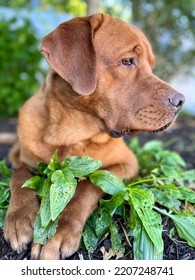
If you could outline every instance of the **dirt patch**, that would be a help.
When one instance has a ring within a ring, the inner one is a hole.
[[[146,134],[146,133],[138,135],[139,140],[143,144],[149,140],[155,139],[163,141],[165,143],[169,143],[168,148],[170,150],[178,152],[184,159],[186,161],[188,169],[195,169],[195,117],[189,117],[187,118],[181,118],[177,120],[174,126],[167,131],[162,133],[154,134]],[[173,226],[170,219],[164,218],[163,221],[164,230],[163,232],[164,246],[165,246],[163,259],[168,260],[195,260],[195,250],[189,246],[184,242],[180,240],[176,233],[170,238],[168,235],[168,233]],[[30,259],[30,247],[25,251],[20,254],[12,251],[9,246],[4,239],[2,231],[0,231],[0,260],[21,259]],[[120,227],[120,232],[124,242],[126,249],[123,259],[127,259],[131,260],[133,257],[133,249],[131,245],[133,243],[130,237],[130,244],[127,242],[123,228],[123,222],[120,217],[116,217],[118,223]],[[90,258],[95,260],[102,259],[102,252],[101,248],[104,247],[108,251],[110,248],[111,244],[110,244],[109,236],[100,241],[96,250],[91,254]],[[0,132],[14,132],[16,129],[16,120],[0,120]],[[90,259],[85,249],[81,249],[69,259]],[[6,145],[0,144],[0,160],[6,157],[9,149],[10,149],[10,145]]]

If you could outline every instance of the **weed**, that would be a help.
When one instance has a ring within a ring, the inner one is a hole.
[[[69,202],[73,196],[79,182],[88,178],[95,185],[99,187],[108,195],[107,199],[101,199],[98,208],[91,216],[88,220],[84,228],[82,236],[82,242],[87,250],[89,255],[95,250],[100,240],[106,235],[110,234],[112,256],[123,256],[125,249],[117,224],[114,219],[116,214],[122,216],[125,226],[129,231],[126,236],[133,235],[133,246],[134,258],[140,260],[159,260],[163,258],[164,243],[162,237],[163,226],[162,225],[162,216],[166,216],[173,221],[176,230],[180,238],[186,241],[191,247],[195,247],[195,216],[186,205],[195,203],[195,193],[190,187],[195,183],[195,170],[185,170],[185,163],[179,154],[165,149],[162,142],[158,141],[151,141],[141,147],[136,137],[127,145],[136,153],[139,163],[140,169],[140,173],[139,177],[133,180],[125,180],[124,182],[115,175],[108,171],[99,169],[102,163],[89,157],[71,157],[66,159],[61,163],[58,159],[57,152],[54,153],[48,165],[42,162],[37,165],[36,175],[27,181],[22,187],[28,187],[34,189],[41,200],[40,209],[35,222],[34,229],[34,242],[43,244],[55,234],[59,215]],[[10,175],[10,171],[6,168],[5,162],[1,162],[0,166],[4,179],[0,184],[0,206],[1,224],[3,224],[6,209],[8,205],[9,196],[8,179]],[[183,208],[183,200],[186,204]]]

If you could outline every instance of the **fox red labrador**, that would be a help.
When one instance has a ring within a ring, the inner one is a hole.
[[[40,161],[49,162],[54,151],[58,148],[60,160],[75,155],[79,156],[86,155],[103,162],[102,168],[113,172],[122,179],[135,177],[138,173],[138,165],[135,155],[126,147],[121,136],[134,134],[141,131],[156,132],[162,131],[170,126],[174,121],[184,102],[184,96],[171,87],[152,73],[155,62],[154,56],[149,42],[141,31],[121,20],[106,14],[96,14],[91,16],[75,18],[61,24],[52,32],[43,38],[40,50],[50,65],[47,77],[37,93],[28,100],[20,110],[18,122],[18,140],[11,152],[10,157],[15,170],[11,180],[11,199],[5,222],[4,233],[5,238],[11,245],[12,249],[19,253],[26,248],[33,238],[33,226],[39,207],[39,201],[34,191],[26,188],[22,189],[21,185],[32,176],[28,167],[36,167],[36,163]],[[54,237],[48,240],[45,245],[33,244],[31,254],[31,259],[63,259],[74,253],[78,249],[82,231],[86,221],[97,206],[99,199],[103,196],[103,192],[86,179],[79,184],[73,198],[60,215],[59,224]]]

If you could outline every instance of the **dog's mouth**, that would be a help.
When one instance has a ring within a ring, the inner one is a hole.
[[[172,121],[162,127],[156,130],[150,131],[147,132],[151,133],[161,132],[167,129],[172,123]]]
[[[128,129],[127,130],[119,131],[117,131],[113,130],[109,131],[110,136],[116,138],[122,137],[126,135],[133,135],[138,132],[138,130]]]
[[[130,129],[126,129],[122,131],[110,130],[109,133],[111,137],[117,138],[122,137],[126,135],[131,136],[137,134],[135,133],[144,132],[155,133],[164,131],[165,130],[172,124],[172,121],[167,124],[163,126],[156,130],[150,130],[152,131],[144,130],[138,130]]]

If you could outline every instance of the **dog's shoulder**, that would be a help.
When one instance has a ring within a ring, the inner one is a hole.
[[[45,103],[46,98],[41,87],[38,92],[25,102],[23,106],[21,107],[19,112],[17,130],[18,138],[20,146],[20,157],[22,161],[31,164],[27,158],[31,159],[36,160],[44,159],[45,155],[47,156],[49,148],[44,142],[43,139],[48,123],[48,116],[46,107]]]

